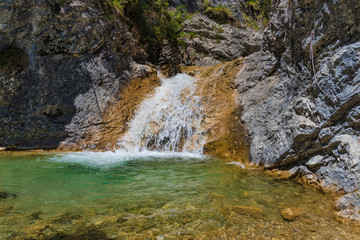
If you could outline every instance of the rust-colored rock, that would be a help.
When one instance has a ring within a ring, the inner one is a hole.
[[[248,162],[249,158],[249,146],[245,139],[246,132],[240,120],[241,112],[234,81],[235,77],[239,70],[243,65],[243,59],[236,60],[222,63],[215,66],[205,67],[187,67],[182,70],[194,75],[198,78],[198,90],[197,94],[203,98],[203,103],[206,110],[206,116],[204,120],[204,128],[208,130],[208,140],[204,147],[205,154],[221,157],[228,158],[242,162]]]

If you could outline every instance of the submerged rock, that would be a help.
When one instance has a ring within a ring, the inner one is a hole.
[[[3,200],[10,198],[14,199],[18,196],[16,194],[7,192],[5,191],[1,191],[0,189],[0,201]]]
[[[261,208],[254,206],[237,206],[233,207],[230,207],[225,209],[226,212],[231,213],[248,216],[257,219],[263,219],[266,217],[265,213]]]
[[[290,208],[286,208],[282,210],[281,213],[282,218],[287,221],[294,221],[299,217],[301,213],[299,209]]]

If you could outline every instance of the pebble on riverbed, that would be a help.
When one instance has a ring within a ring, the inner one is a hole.
[[[282,218],[286,221],[294,221],[299,217],[301,213],[299,209],[290,208],[286,208],[282,210],[281,213]]]

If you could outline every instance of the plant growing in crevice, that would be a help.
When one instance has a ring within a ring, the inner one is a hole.
[[[216,32],[220,34],[224,32],[224,30],[221,26],[217,25],[212,25],[211,28],[215,30],[216,30]]]
[[[161,40],[166,39],[175,44],[179,43],[178,42],[178,39],[180,35],[182,27],[183,27],[183,23],[189,16],[186,12],[185,8],[182,5],[174,10],[169,10],[164,13],[165,14],[161,14],[160,19],[157,26],[155,26],[156,38],[157,40]]]
[[[236,21],[236,19],[230,8],[224,5],[219,5],[215,6],[211,4],[208,0],[203,0],[202,7],[202,8],[204,12],[208,17],[221,24],[227,24],[225,23],[234,24]]]
[[[198,34],[194,32],[180,32],[179,37],[181,39],[187,38],[193,40],[194,38],[198,36]]]
[[[267,25],[269,21],[272,4],[272,0],[245,0],[245,4],[246,8],[244,10],[243,14],[244,18],[248,25],[250,27],[256,30],[259,30]]]

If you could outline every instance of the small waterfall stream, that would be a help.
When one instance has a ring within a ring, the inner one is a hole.
[[[134,117],[129,123],[129,128],[125,135],[119,139],[118,144],[120,148],[132,152],[136,152],[148,150],[166,152],[183,152],[202,153],[206,138],[204,131],[201,126],[204,116],[204,109],[201,103],[201,98],[196,95],[196,79],[193,78],[186,74],[179,74],[171,78],[161,78],[161,86],[155,89],[155,93],[143,101],[136,112]]]

